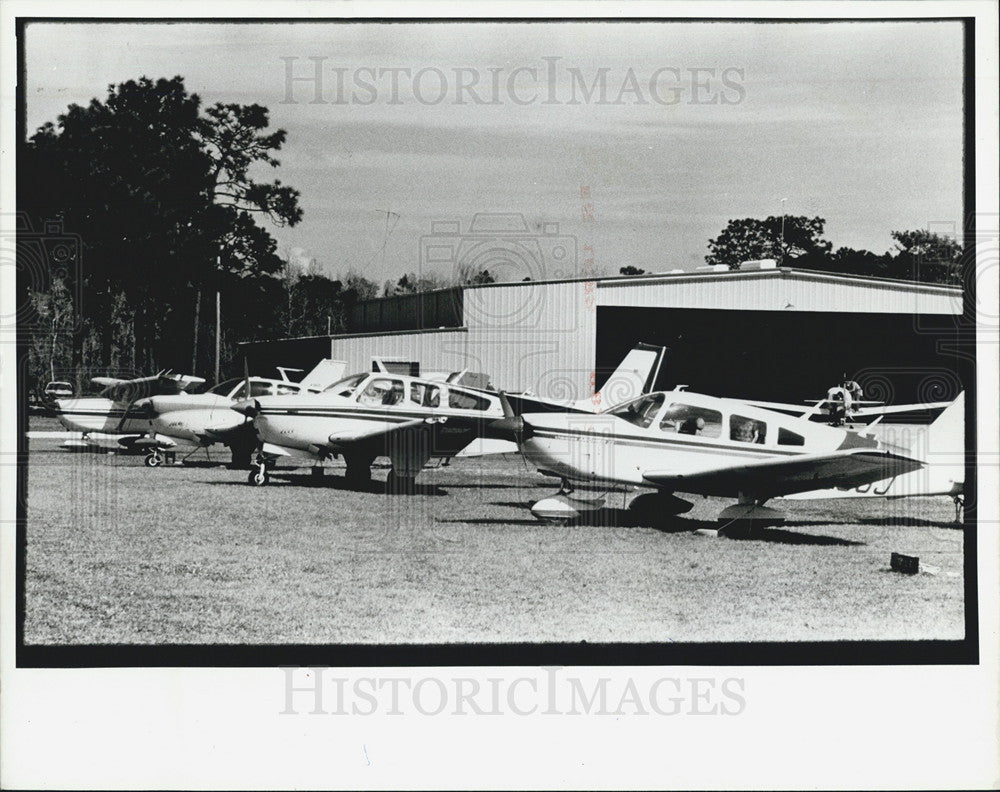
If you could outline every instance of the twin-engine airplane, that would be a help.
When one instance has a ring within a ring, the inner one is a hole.
[[[563,479],[561,492],[532,505],[533,514],[543,520],[567,521],[603,507],[604,498],[588,499],[573,496],[569,482],[604,491],[625,487],[651,488],[656,492],[634,499],[631,507],[657,520],[688,511],[693,504],[675,496],[674,492],[737,498],[737,503],[722,510],[717,519],[746,525],[753,521],[780,521],[784,514],[763,505],[772,498],[832,488],[862,488],[923,469],[925,461],[901,450],[887,448],[871,435],[810,421],[808,417],[787,415],[741,401],[678,390],[650,393],[595,416],[564,413],[529,413],[516,415],[504,396],[505,418],[492,426],[492,432],[516,441],[524,455],[543,472]]]
[[[260,486],[269,482],[268,470],[278,458],[295,457],[311,459],[314,473],[323,474],[318,464],[329,458],[344,457],[347,478],[357,485],[370,481],[370,469],[376,457],[389,456],[392,466],[386,485],[390,491],[404,491],[412,487],[414,478],[431,458],[451,458],[467,447],[475,439],[489,436],[489,425],[504,417],[498,393],[458,384],[459,376],[444,381],[382,372],[356,374],[339,381],[318,395],[303,395],[292,398],[251,398],[234,408],[252,420],[261,444],[254,471],[248,477],[249,483]],[[518,403],[539,411],[568,409],[592,416],[602,401],[621,393],[638,394],[647,391],[655,380],[665,349],[641,344],[628,354],[596,397],[568,405],[527,394],[517,395]],[[515,451],[517,447],[510,445],[503,450]]]
[[[173,374],[167,369],[153,376],[130,379],[95,377],[91,381],[103,388],[97,397],[59,399],[54,403],[58,420],[68,429],[82,433],[82,439],[68,441],[68,447],[99,445],[103,439],[128,449],[149,448],[153,454],[176,445],[170,438],[152,435],[149,417],[134,409],[137,402],[154,394],[181,394],[193,387],[204,383],[205,379],[189,375]]]
[[[233,409],[234,405],[249,398],[272,396],[279,399],[310,393],[318,393],[342,375],[345,362],[324,359],[299,382],[292,382],[285,373],[291,369],[278,368],[281,380],[248,375],[224,381],[202,394],[157,395],[137,401],[134,409],[146,418],[155,432],[161,435],[205,449],[220,442],[231,449],[233,466],[248,467],[257,439],[246,415]],[[146,458],[146,464],[155,468],[163,460],[155,447]]]

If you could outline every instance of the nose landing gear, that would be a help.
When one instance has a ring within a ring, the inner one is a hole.
[[[269,483],[270,477],[268,468],[273,464],[262,453],[257,453],[254,458],[254,467],[248,475],[248,484],[259,487],[264,486]]]

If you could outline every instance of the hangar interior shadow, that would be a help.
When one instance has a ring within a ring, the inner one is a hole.
[[[859,382],[867,398],[892,403],[953,400],[972,378],[972,361],[948,351],[960,348],[959,317],[948,315],[783,311],[757,311],[599,306],[597,310],[596,379],[599,388],[628,351],[639,341],[669,347],[655,387],[667,390],[684,383],[693,391],[718,396],[794,403],[824,397],[829,387],[839,385],[844,375]]]

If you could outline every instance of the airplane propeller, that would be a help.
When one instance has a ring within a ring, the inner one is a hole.
[[[504,418],[490,423],[490,430],[504,439],[512,439],[515,443],[527,469],[529,469],[528,462],[523,446],[524,442],[534,435],[534,428],[520,415],[516,415],[505,393],[501,391],[499,397]]]
[[[258,401],[250,397],[251,391],[250,377],[248,367],[248,361],[246,356],[244,356],[243,366],[244,370],[244,384],[243,391],[246,393],[244,399],[233,405],[232,409],[245,417],[247,422],[252,421],[260,411],[260,405]]]

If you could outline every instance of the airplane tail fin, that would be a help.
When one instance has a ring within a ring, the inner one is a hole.
[[[952,454],[964,452],[964,429],[965,401],[963,392],[927,427],[926,436],[926,443],[931,454],[936,452]]]
[[[592,397],[583,401],[596,405],[598,409],[604,410],[648,392],[654,387],[659,374],[667,347],[638,343],[627,355],[597,393]]]

